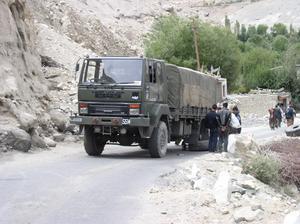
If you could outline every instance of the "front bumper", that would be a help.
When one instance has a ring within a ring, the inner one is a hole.
[[[70,118],[70,122],[71,124],[82,125],[89,125],[110,126],[122,126],[141,127],[149,127],[150,125],[150,118],[138,117],[109,117],[89,116],[71,116]]]

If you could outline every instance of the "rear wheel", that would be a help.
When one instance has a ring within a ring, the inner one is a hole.
[[[85,126],[84,131],[84,145],[86,153],[90,156],[100,156],[102,153],[104,149],[104,147],[106,143],[107,142],[100,138],[102,137],[96,135],[94,132],[94,128],[89,126]]]
[[[152,158],[161,158],[165,156],[167,152],[168,136],[168,130],[166,125],[165,122],[161,121],[160,120],[158,127],[154,129],[151,137],[149,141],[149,151]]]

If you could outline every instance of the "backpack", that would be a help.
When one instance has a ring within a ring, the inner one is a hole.
[[[293,108],[288,108],[288,109],[285,114],[286,118],[287,119],[291,119],[292,118],[294,113]]]

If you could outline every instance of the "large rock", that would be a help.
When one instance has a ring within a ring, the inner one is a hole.
[[[224,171],[220,173],[216,182],[213,189],[215,199],[218,204],[228,204],[231,196],[232,190],[232,180],[229,173],[225,171]]]
[[[39,148],[47,148],[47,145],[43,137],[39,136],[38,133],[34,133],[32,136],[32,145]]]
[[[20,123],[20,128],[26,131],[29,131],[33,129],[38,125],[38,121],[36,117],[35,116],[25,112],[23,112],[18,115],[18,119]]]
[[[53,140],[51,138],[45,137],[44,140],[47,146],[50,147],[56,147],[57,143]]]
[[[236,223],[245,222],[252,222],[252,221],[261,219],[261,215],[263,212],[263,211],[259,209],[255,210],[253,210],[251,206],[245,206],[247,207],[242,207],[237,209],[234,213],[233,216]]]
[[[244,158],[248,158],[254,155],[259,150],[259,146],[255,141],[252,135],[230,135],[229,137],[228,150],[230,153],[234,154],[238,157],[243,159]]]
[[[31,147],[31,136],[25,131],[21,129],[12,127],[0,127],[0,145],[5,145],[8,149],[19,150],[17,151],[27,152]]]
[[[52,121],[54,125],[58,130],[58,131],[63,132],[66,130],[68,120],[66,115],[61,112],[53,110],[53,111],[50,112],[51,121]]]
[[[299,224],[300,222],[300,211],[294,211],[292,212],[291,212],[285,216],[283,224]]]

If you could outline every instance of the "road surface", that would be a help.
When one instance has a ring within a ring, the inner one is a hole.
[[[123,224],[136,222],[135,218],[143,213],[143,208],[147,206],[144,196],[154,184],[159,175],[173,170],[182,163],[196,156],[201,156],[204,152],[182,152],[181,147],[170,145],[167,157],[162,159],[151,159],[147,151],[134,147],[121,147],[117,145],[110,145],[106,146],[103,156],[98,158],[88,157],[85,153],[81,143],[62,143],[53,150],[49,151],[35,152],[26,154],[22,153],[13,153],[0,158],[0,223],[14,223],[47,224],[84,223]],[[284,128],[272,131],[266,126],[243,128],[243,133],[252,134],[260,141],[273,136],[280,136],[284,134]]]
[[[180,147],[172,145],[167,157],[163,159],[151,159],[147,151],[134,147],[122,147],[115,145],[108,145],[101,158],[88,157],[84,152],[82,144],[76,143],[65,143],[58,146],[55,150],[28,154],[17,153],[10,157],[0,159],[0,223],[82,223],[95,223],[122,224],[131,223],[137,215],[141,213],[143,208],[143,194],[149,190],[159,175],[174,169],[178,164],[204,152],[182,152]]]

